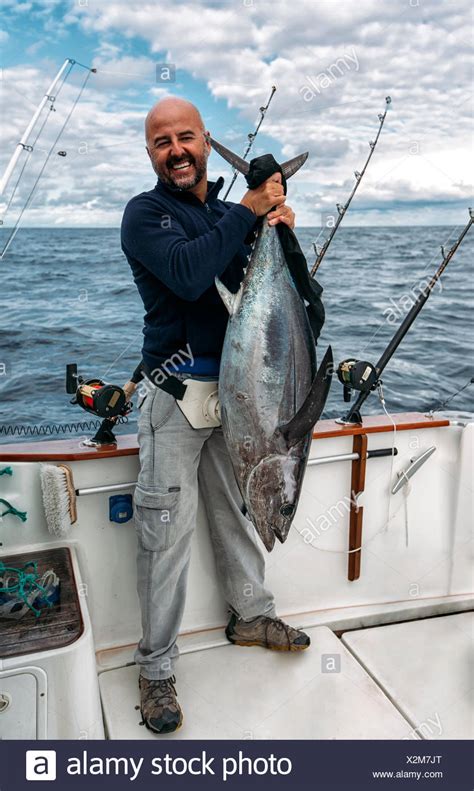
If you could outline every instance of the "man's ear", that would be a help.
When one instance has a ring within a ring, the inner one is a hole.
[[[207,149],[209,153],[210,153],[212,149],[210,141],[211,138],[210,133],[207,129],[204,133],[204,137],[206,144]]]
[[[146,146],[146,151],[151,161],[151,156],[150,152],[148,148],[148,146]]]

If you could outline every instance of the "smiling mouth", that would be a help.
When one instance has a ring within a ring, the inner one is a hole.
[[[186,162],[183,162],[172,165],[171,170],[176,171],[183,171],[188,169],[192,167],[192,163],[188,161],[184,161]]]

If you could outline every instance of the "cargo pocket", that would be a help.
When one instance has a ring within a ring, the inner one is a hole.
[[[139,540],[143,548],[149,551],[158,552],[168,549],[174,542],[176,535],[179,491],[166,492],[162,493],[143,488],[138,484],[135,489],[134,499],[135,513],[135,526]]]
[[[143,394],[145,395],[139,396],[139,399],[137,403],[137,410],[140,410],[142,407],[147,398],[147,393]]]
[[[168,393],[156,387],[152,398],[150,412],[150,421],[153,431],[155,431],[163,426],[169,420],[176,405],[174,397]]]

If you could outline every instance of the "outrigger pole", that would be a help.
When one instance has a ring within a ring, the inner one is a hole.
[[[8,164],[0,183],[0,196],[4,193],[19,158],[23,151],[32,151],[32,146],[28,145],[28,139],[43,109],[48,101],[53,104],[56,98],[55,93],[55,89],[67,68],[70,70],[75,63],[74,59],[67,58],[52,81],[31,119]]]
[[[39,138],[43,131],[50,116],[47,114],[34,138],[29,140],[46,104],[50,103],[49,111],[54,111],[57,97],[75,64],[88,72],[76,98],[66,118],[49,151],[18,218],[8,239],[0,255],[0,259],[3,258],[17,231],[23,215],[31,200],[34,192],[52,153],[72,114],[91,74],[96,73],[96,69],[84,65],[71,58],[67,58],[52,81],[35,111],[12,156],[0,181],[0,197],[4,193],[22,153],[26,151],[26,157],[17,180],[4,211],[3,216],[7,214],[23,175],[25,168]],[[66,152],[56,152],[64,157]],[[0,219],[0,225],[3,225],[3,219]]]
[[[370,150],[366,161],[361,171],[355,171],[354,174],[356,180],[353,189],[344,205],[336,204],[338,215],[337,219],[327,239],[319,251],[317,243],[313,243],[314,250],[316,254],[316,260],[310,272],[311,277],[314,277],[329,247],[335,234],[345,215],[364,175],[376,147],[391,101],[391,97],[387,96],[385,100],[386,104],[384,114],[380,113],[378,116],[380,122],[378,130],[374,141],[369,142]]]
[[[49,100],[52,104],[55,100],[54,91],[63,74],[72,62],[69,58],[64,61],[62,66],[48,88],[31,119],[8,164],[0,183],[0,196],[3,195],[18,160],[23,151],[32,151],[32,147],[28,145],[27,141],[44,107]]]
[[[248,134],[248,143],[247,148],[242,158],[245,160],[252,147],[259,130],[274,94],[276,91],[276,86],[272,86],[271,93],[267,102],[267,104],[259,108],[260,118],[258,123],[253,133],[252,132]],[[232,180],[224,196],[223,200],[226,200],[238,176],[238,171],[234,168]]]
[[[374,368],[370,363],[361,363],[357,361],[346,361],[346,368],[339,376],[342,383],[348,382],[346,386],[361,390],[360,395],[346,414],[337,422],[346,423],[362,423],[360,412],[361,407],[371,392],[381,385],[380,376],[415,320],[447,266],[474,222],[474,210],[469,208],[470,219],[451,249],[446,254],[443,246],[440,248],[444,259],[426,287],[419,296],[392,338]],[[351,368],[358,373],[364,369],[364,373],[357,383],[351,380]],[[340,369],[345,365],[341,362]]]

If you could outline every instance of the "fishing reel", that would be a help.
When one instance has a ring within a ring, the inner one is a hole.
[[[66,392],[75,396],[69,403],[77,404],[86,411],[104,419],[96,435],[87,444],[95,445],[116,443],[116,439],[112,431],[117,419],[130,413],[132,406],[124,389],[116,385],[104,383],[100,378],[85,379],[77,373],[77,364],[67,364],[66,369]]]
[[[372,390],[377,386],[378,380],[378,376],[376,368],[370,363],[366,361],[362,361],[351,358],[343,361],[338,365],[337,374],[339,380],[343,386],[343,396],[346,403],[351,402],[352,390],[366,393]]]
[[[101,417],[116,417],[120,415],[124,415],[128,411],[126,399],[124,392],[121,388],[115,385],[105,384],[101,379],[91,379],[80,384],[76,392],[76,396],[72,403],[77,403],[85,410]]]
[[[123,389],[117,385],[105,384],[101,379],[95,378],[86,380],[77,373],[77,364],[67,364],[66,369],[66,391],[75,396],[70,403],[77,404],[87,411],[102,418],[113,418],[125,415],[131,411],[131,404],[128,400]]]

